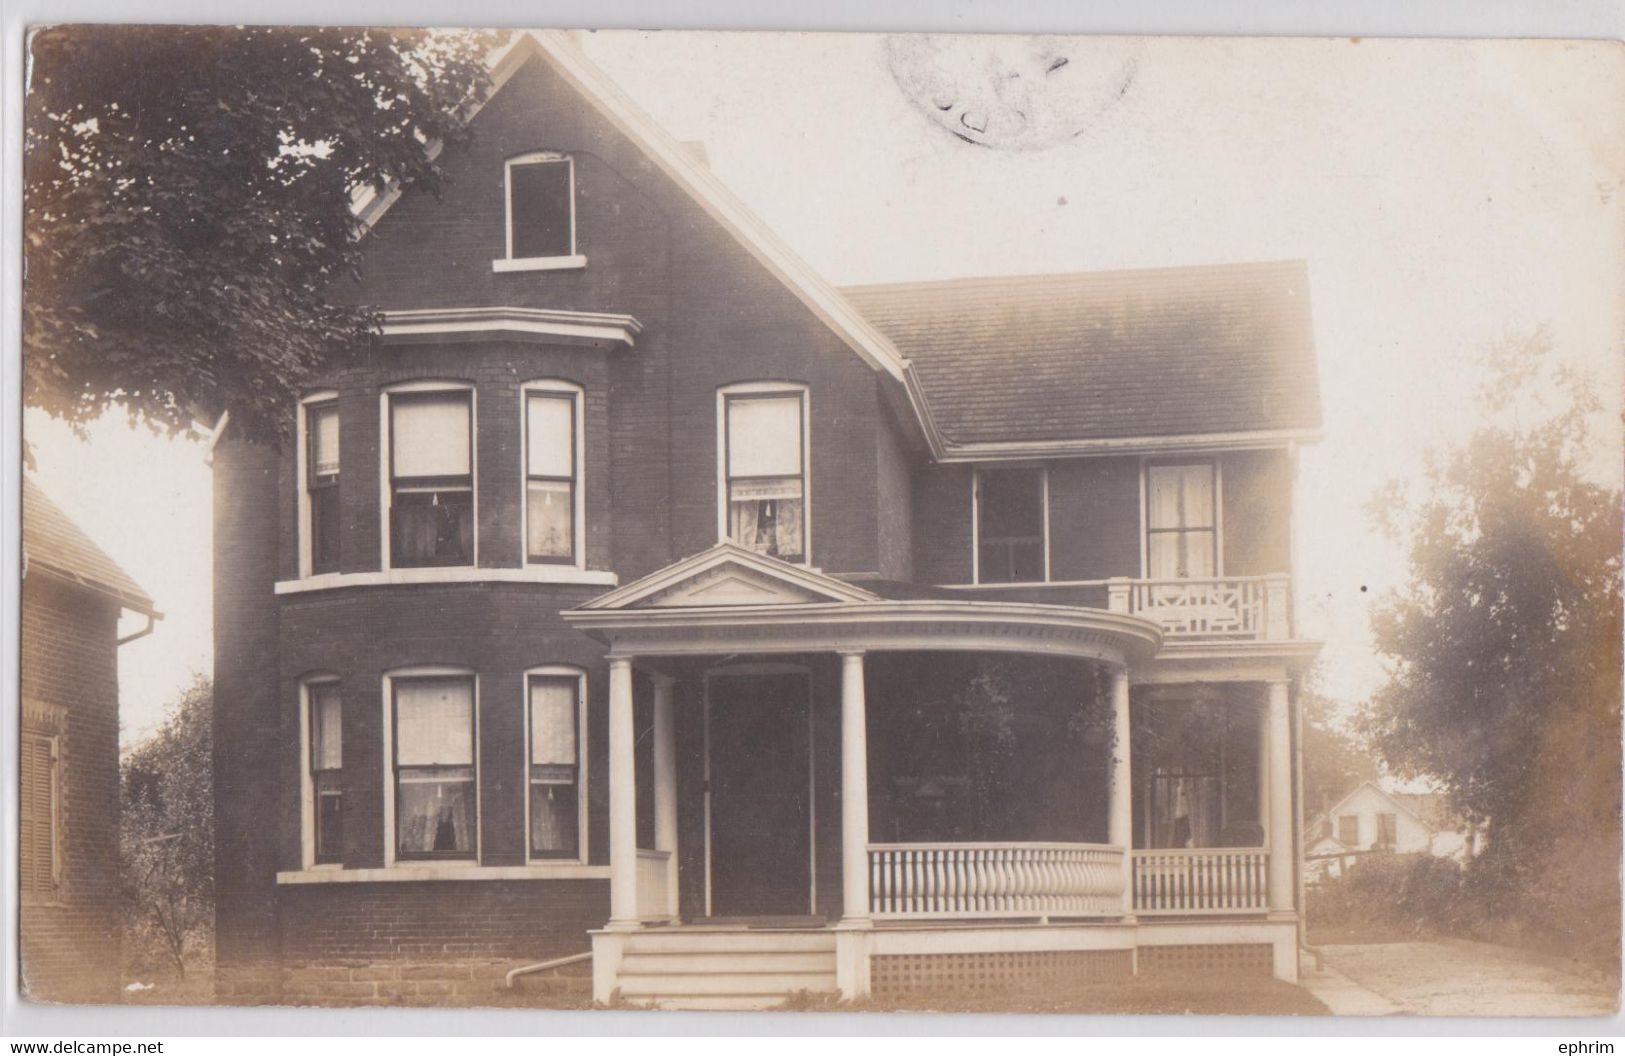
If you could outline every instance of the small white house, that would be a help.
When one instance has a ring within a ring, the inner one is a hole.
[[[1325,876],[1335,876],[1359,854],[1372,852],[1425,853],[1465,862],[1477,853],[1477,834],[1463,819],[1451,812],[1443,793],[1404,793],[1385,790],[1376,782],[1367,779],[1311,821],[1307,829],[1306,877],[1311,883]]]

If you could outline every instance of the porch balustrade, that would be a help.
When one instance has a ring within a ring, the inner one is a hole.
[[[1143,579],[1118,578],[1108,581],[1108,609],[1144,617],[1159,623],[1167,637],[1174,639],[1239,640],[1282,640],[1290,638],[1289,577],[1283,574],[1259,576],[1215,578]]]
[[[1119,847],[1087,844],[1021,843],[869,844],[871,915],[881,919],[962,917],[1075,916],[1117,916],[1123,913],[1123,851]]]
[[[1268,909],[1268,851],[1261,848],[1238,849],[1198,849],[1136,850],[1132,855],[1133,869],[1132,887],[1135,912],[1139,915],[1262,912]]]

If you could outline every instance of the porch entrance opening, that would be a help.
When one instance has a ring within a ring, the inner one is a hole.
[[[810,736],[811,704],[809,678],[805,672],[735,672],[713,671],[707,681],[707,762],[709,833],[709,915],[713,918],[803,917],[813,912],[812,822]]]

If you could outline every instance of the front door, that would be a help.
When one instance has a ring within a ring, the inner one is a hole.
[[[810,692],[805,673],[714,674],[708,681],[708,729],[710,912],[713,917],[808,915],[811,911]]]

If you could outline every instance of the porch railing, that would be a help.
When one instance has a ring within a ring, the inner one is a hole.
[[[637,899],[638,915],[641,920],[662,920],[669,916],[667,893],[669,851],[638,848],[637,853]]]
[[[1261,576],[1216,578],[1187,578],[1154,580],[1118,578],[1107,581],[1109,610],[1143,616],[1160,624],[1168,637],[1185,639],[1280,640],[1290,638],[1289,578],[1285,573]]]
[[[1237,849],[1200,849],[1138,850],[1134,852],[1132,886],[1135,912],[1139,914],[1190,914],[1265,911],[1268,907],[1268,851],[1260,848]]]
[[[1014,843],[873,844],[869,845],[871,914],[883,918],[1102,916],[1123,913],[1122,848],[1102,844]]]

